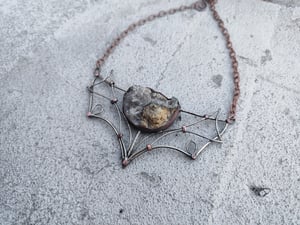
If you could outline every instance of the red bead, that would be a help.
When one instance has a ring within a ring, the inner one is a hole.
[[[150,144],[149,143],[146,147],[148,151],[151,151],[152,149],[152,145]]]
[[[111,102],[111,104],[114,104],[118,102],[118,99],[114,98],[116,99],[112,99]]]
[[[129,160],[128,159],[124,159],[122,162],[122,166],[125,167],[129,164]]]

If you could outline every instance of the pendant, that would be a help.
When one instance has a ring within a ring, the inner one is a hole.
[[[192,159],[196,159],[211,143],[222,143],[222,137],[228,126],[227,121],[219,118],[220,110],[209,115],[201,115],[197,113],[187,111],[182,109],[177,98],[173,97],[169,98],[163,94],[148,87],[143,87],[138,85],[134,85],[125,90],[117,86],[113,80],[109,76],[103,79],[97,76],[88,88],[89,94],[89,110],[87,114],[88,117],[97,119],[109,125],[116,136],[120,146],[121,152],[122,166],[126,166],[135,159],[146,153],[156,149],[165,149],[179,152]]]
[[[180,111],[180,105],[178,100],[174,96],[170,99],[161,93],[154,90],[150,88],[144,87],[138,85],[134,85],[128,89],[124,95],[123,100],[123,111],[127,119],[130,123],[134,127],[139,130],[152,133],[164,130],[168,128],[172,125],[179,115]]]
[[[181,153],[190,158],[195,160],[211,143],[221,144],[223,135],[229,124],[235,120],[237,106],[240,93],[240,76],[238,70],[238,62],[227,30],[224,26],[223,22],[215,8],[216,0],[203,0],[186,5],[156,13],[132,23],[116,37],[106,49],[102,57],[97,60],[96,67],[94,72],[95,78],[91,85],[88,87],[89,97],[88,117],[97,119],[109,125],[116,136],[121,150],[122,166],[126,166],[135,159],[146,153],[156,149],[163,150],[169,150]],[[219,27],[226,41],[226,46],[229,51],[229,55],[232,63],[234,83],[234,90],[233,97],[227,119],[219,119],[220,110],[209,114],[200,115],[200,113],[183,110],[175,97],[169,98],[157,91],[150,88],[137,85],[133,85],[129,89],[125,90],[115,85],[115,83],[110,77],[112,74],[105,78],[100,77],[100,71],[106,60],[111,55],[113,51],[126,36],[137,28],[158,18],[187,10],[196,10],[201,11],[205,9],[208,4],[213,16]],[[117,100],[122,98],[122,104]]]

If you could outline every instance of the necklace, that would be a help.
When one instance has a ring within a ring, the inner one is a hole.
[[[225,27],[223,22],[215,8],[216,0],[200,0],[189,5],[185,5],[165,11],[161,11],[131,24],[113,40],[102,56],[97,60],[92,83],[88,88],[89,94],[89,103],[87,117],[94,118],[99,120],[110,126],[115,134],[119,143],[121,151],[122,165],[126,166],[135,159],[147,152],[157,149],[166,149],[179,152],[187,156],[192,159],[196,159],[200,153],[212,143],[222,143],[222,137],[229,125],[235,121],[236,115],[236,108],[240,93],[239,83],[240,77],[238,70],[238,64],[228,31]],[[189,10],[203,11],[208,4],[212,15],[224,37],[231,61],[234,88],[232,100],[227,118],[222,120],[219,117],[220,110],[209,115],[202,115],[182,109],[178,99],[174,97],[170,98],[159,92],[151,88],[138,85],[133,85],[126,90],[117,85],[112,79],[113,69],[108,76],[103,77],[101,73],[101,69],[108,58],[125,37],[137,28],[156,19]],[[213,124],[213,133],[210,138],[207,134],[210,132],[201,133],[200,124],[207,123]],[[185,141],[184,146],[176,146],[169,138],[173,136],[178,137],[182,135]],[[193,122],[187,122],[182,119],[182,115],[193,117]],[[116,117],[117,123],[108,118],[109,116]],[[121,105],[119,99],[123,100]],[[197,140],[201,140],[200,145]],[[121,98],[117,97],[121,94]]]

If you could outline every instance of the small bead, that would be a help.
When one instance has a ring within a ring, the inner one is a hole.
[[[128,159],[124,159],[122,162],[122,166],[125,167],[129,164],[129,160]]]
[[[187,129],[187,127],[186,126],[182,126],[182,128],[181,128],[183,133],[186,133]]]
[[[87,117],[91,117],[92,115],[91,111],[90,113],[89,111],[87,114]]]
[[[96,68],[94,72],[94,74],[97,78],[100,74],[100,72],[99,68]]]
[[[198,157],[197,156],[196,154],[192,154],[191,158],[194,160]]]
[[[235,118],[229,118],[231,119],[226,119],[226,123],[230,124],[234,124],[233,123],[235,120]]]
[[[151,151],[152,149],[152,145],[151,144],[147,144],[147,146],[146,147],[148,151]]]
[[[120,133],[117,135],[118,139],[122,139],[123,135],[124,134]]]
[[[111,102],[111,104],[114,104],[118,102],[118,99],[114,98],[116,99],[112,99]]]

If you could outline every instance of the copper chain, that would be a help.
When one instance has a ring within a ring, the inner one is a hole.
[[[231,59],[233,71],[234,86],[234,90],[233,97],[230,109],[229,114],[226,121],[229,123],[233,123],[235,121],[237,104],[240,94],[240,77],[238,69],[238,63],[235,52],[233,48],[228,31],[225,27],[223,22],[215,8],[216,0],[201,0],[189,5],[185,5],[175,8],[170,9],[166,11],[161,11],[155,14],[150,15],[131,24],[115,38],[107,48],[101,58],[97,59],[96,66],[94,73],[95,76],[99,76],[101,68],[107,59],[112,53],[113,51],[128,34],[146,23],[165,16],[174,14],[178,12],[182,12],[188,10],[194,10],[201,11],[205,9],[207,4],[208,4],[213,16],[219,27],[224,37],[226,42],[226,46],[229,51],[229,55]]]

